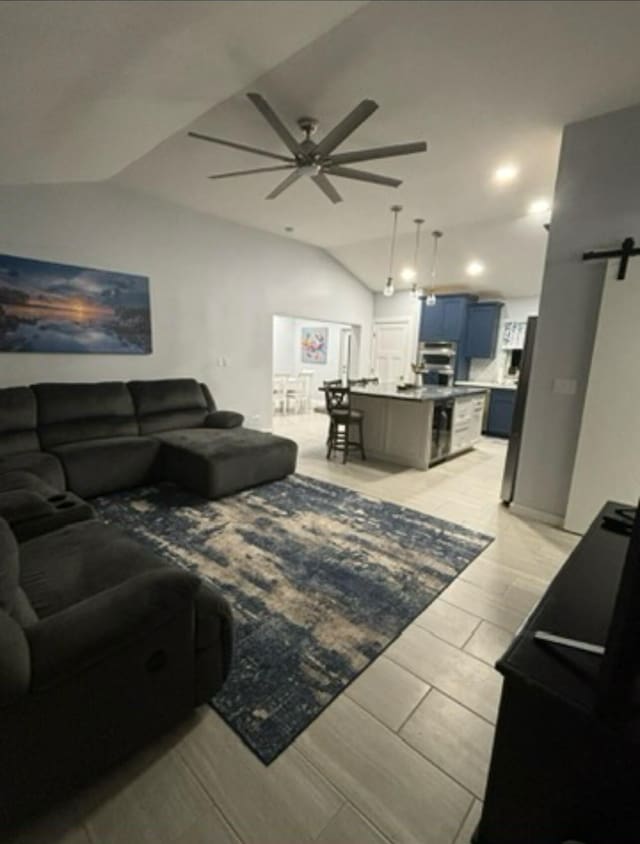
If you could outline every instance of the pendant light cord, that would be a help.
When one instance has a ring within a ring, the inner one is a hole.
[[[394,215],[390,252],[389,267],[388,279],[393,279],[393,268],[395,253],[396,238],[397,232],[398,215],[402,208],[401,206],[395,205],[391,207],[391,209]]]
[[[418,266],[418,261],[420,241],[420,228],[424,221],[423,219],[415,219],[414,222],[416,225],[416,233],[414,255],[413,268],[417,276]]]
[[[434,243],[433,248],[433,253],[431,275],[431,291],[434,292],[437,270],[438,246],[439,240],[442,236],[442,232],[437,230],[432,232],[433,239]]]

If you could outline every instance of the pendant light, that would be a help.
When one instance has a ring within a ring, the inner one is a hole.
[[[430,289],[426,297],[425,303],[427,307],[432,307],[436,305],[435,285],[436,281],[437,269],[438,245],[439,240],[443,235],[442,231],[435,230],[432,232],[433,244],[433,249],[431,273],[431,282]]]
[[[389,271],[385,287],[384,288],[383,293],[387,298],[393,295],[395,290],[393,282],[393,268],[397,231],[398,214],[402,210],[402,206],[396,205],[391,206],[391,210],[394,215],[389,263]]]
[[[411,289],[411,295],[414,299],[419,297],[419,292],[416,280],[418,276],[418,264],[420,240],[420,227],[425,221],[421,218],[417,218],[413,221],[416,226],[416,233],[414,255],[413,265],[414,279]]]

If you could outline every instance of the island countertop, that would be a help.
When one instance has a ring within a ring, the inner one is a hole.
[[[418,402],[423,402],[455,398],[488,392],[487,388],[479,386],[475,387],[469,386],[439,386],[427,385],[409,389],[397,390],[397,383],[382,383],[363,386],[352,385],[351,390],[352,395],[358,395]]]

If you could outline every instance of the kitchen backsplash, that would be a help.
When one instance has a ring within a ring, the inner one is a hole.
[[[508,357],[508,353],[499,349],[494,359],[483,359],[477,358],[471,360],[469,375],[469,380],[493,382],[499,383],[503,381],[506,371]]]

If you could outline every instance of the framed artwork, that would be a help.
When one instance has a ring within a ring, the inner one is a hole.
[[[524,344],[527,324],[526,321],[505,321],[503,330],[502,345],[502,349],[524,349]]]
[[[328,331],[328,327],[303,327],[301,330],[301,358],[303,363],[327,364]]]
[[[135,354],[150,354],[152,350],[149,284],[149,278],[142,276],[5,255],[0,255],[0,352]]]

